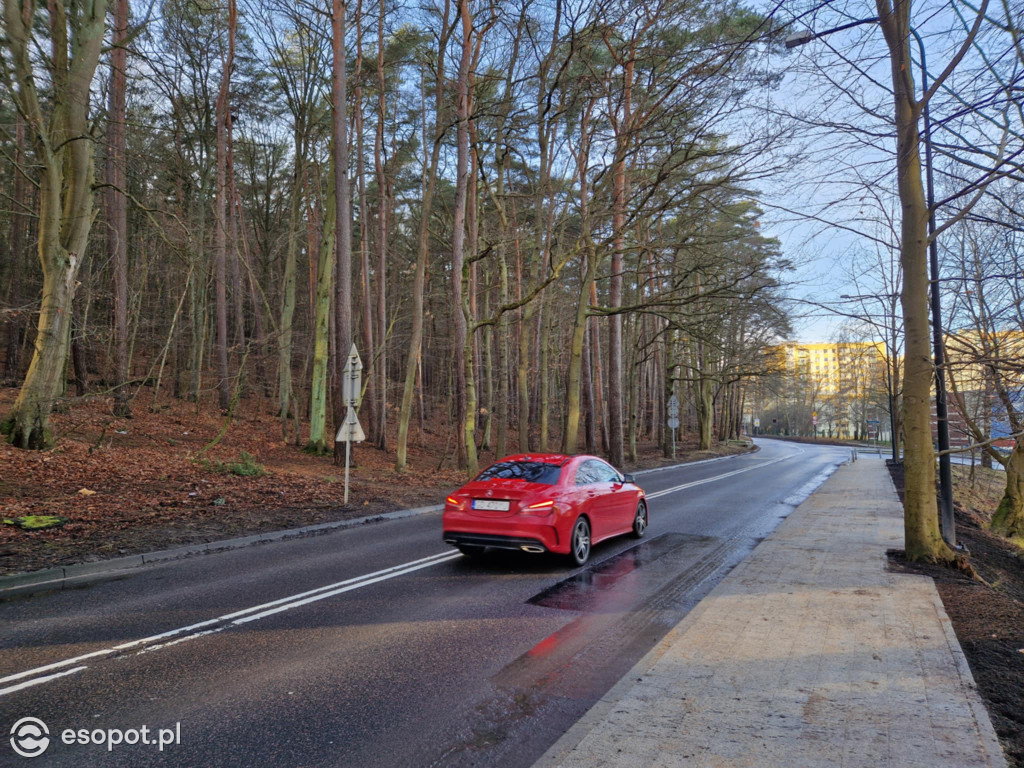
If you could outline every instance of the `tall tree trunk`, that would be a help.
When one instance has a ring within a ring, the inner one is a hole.
[[[932,445],[930,421],[931,387],[934,373],[929,342],[927,236],[928,209],[922,184],[918,127],[921,105],[916,101],[912,62],[909,47],[910,1],[891,7],[888,0],[876,0],[879,18],[889,51],[894,94],[897,149],[897,183],[902,208],[900,257],[903,275],[901,299],[904,319],[905,347],[903,402],[905,442],[905,492],[904,513],[906,554],[909,560],[950,561],[955,555],[940,536],[935,486],[935,455]]]
[[[302,130],[297,128],[294,134],[295,164],[289,213],[288,236],[283,277],[278,340],[278,355],[279,361],[278,414],[281,421],[282,439],[287,442],[289,413],[292,400],[292,367],[293,325],[296,301],[297,262],[302,232],[302,210],[305,167],[305,141]],[[310,262],[314,261],[310,252]]]
[[[344,47],[347,5],[341,0],[332,0],[332,45],[333,57],[332,76],[333,138],[336,223],[335,256],[336,282],[335,286],[336,354],[334,409],[335,424],[340,425],[345,417],[341,383],[352,343],[351,307],[351,215],[348,170],[349,156],[347,114],[347,81],[345,51]],[[334,444],[334,460],[337,465],[344,460],[344,445],[339,442]]]
[[[108,214],[108,241],[113,272],[115,357],[114,398],[113,412],[116,417],[131,417],[127,387],[128,375],[128,307],[127,246],[127,199],[124,194],[127,185],[126,172],[126,77],[127,55],[125,44],[127,37],[129,18],[129,0],[116,0],[114,7],[114,24],[112,32],[111,69],[109,97],[107,176],[110,187],[107,194]]]
[[[396,449],[396,471],[405,471],[407,464],[408,429],[412,413],[414,389],[419,368],[423,334],[423,306],[426,270],[430,244],[430,220],[443,127],[445,52],[451,31],[449,23],[450,1],[446,0],[438,44],[438,56],[436,64],[435,94],[435,118],[433,142],[428,161],[424,165],[422,187],[422,199],[418,232],[417,259],[414,273],[412,303],[412,326],[406,363]],[[427,143],[426,130],[424,126],[424,149]]]
[[[228,0],[228,49],[223,59],[220,85],[216,103],[216,129],[217,157],[216,178],[214,268],[216,323],[216,351],[218,374],[218,400],[220,409],[227,413],[230,403],[230,376],[228,360],[228,314],[226,284],[227,280],[227,217],[229,186],[227,182],[228,162],[228,126],[230,107],[230,81],[233,64],[236,11],[235,0]]]
[[[377,432],[378,448],[387,451],[387,391],[388,387],[387,364],[387,329],[386,306],[387,248],[390,208],[390,189],[383,162],[384,142],[384,127],[387,111],[386,96],[387,92],[384,68],[384,28],[386,17],[385,0],[380,0],[379,7],[377,50],[377,76],[378,90],[374,153],[375,173],[378,191],[377,272],[377,311],[378,357],[376,366],[377,376],[377,393],[379,400]]]
[[[317,266],[317,275],[314,332],[314,345],[311,390],[310,419],[310,431],[307,451],[319,454],[326,454],[331,450],[326,435],[326,423],[330,337],[331,299],[334,277],[336,215],[334,176],[333,172],[329,182]]]
[[[370,277],[369,244],[368,240],[370,213],[366,195],[364,129],[361,76],[363,59],[362,44],[362,0],[358,1],[356,15],[356,43],[357,49],[354,73],[354,122],[356,134],[356,171],[359,205],[359,246],[364,354],[368,366],[365,394],[360,406],[360,415],[365,414],[366,432],[369,442],[378,443],[376,408],[377,402],[376,393],[377,383],[376,374],[378,365],[374,331],[372,290]]]
[[[475,415],[468,410],[467,394],[470,388],[476,389],[466,375],[472,371],[471,350],[467,345],[468,305],[464,307],[463,287],[466,280],[464,254],[466,209],[469,156],[469,74],[472,49],[472,18],[468,0],[460,0],[460,14],[462,22],[462,49],[457,84],[456,183],[453,216],[452,249],[452,309],[455,332],[453,343],[455,351],[456,391],[456,423],[461,431],[458,443],[459,465],[468,468],[471,475],[475,474],[476,457],[475,444],[472,440],[475,429]],[[469,348],[468,361],[466,353]]]
[[[588,305],[600,262],[591,235],[588,180],[587,175],[589,156],[589,121],[594,105],[593,100],[582,113],[580,120],[580,145],[576,155],[579,196],[581,239],[584,244],[581,260],[581,280],[571,343],[567,387],[567,405],[562,450],[566,454],[576,453],[580,413],[581,383],[586,389],[588,408],[593,406],[593,393],[591,381],[589,354],[584,355],[584,346],[587,340]],[[588,417],[588,450],[592,447],[593,429],[593,419]],[[585,361],[588,370],[583,374]]]
[[[619,117],[616,132],[616,154],[613,185],[613,242],[609,296],[609,306],[614,310],[622,305],[623,270],[625,247],[627,177],[626,170],[630,140],[632,83],[634,62],[631,57],[624,65],[623,78],[622,113]],[[624,375],[622,357],[622,316],[614,313],[609,319],[608,349],[608,385],[609,459],[614,466],[621,466],[624,462],[623,419],[623,397]]]

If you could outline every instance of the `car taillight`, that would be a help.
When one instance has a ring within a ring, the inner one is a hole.
[[[453,496],[448,496],[445,501],[448,504],[457,508],[461,507],[461,501]]]
[[[555,502],[552,500],[546,500],[544,501],[536,502],[525,507],[523,512],[545,513],[553,511]]]

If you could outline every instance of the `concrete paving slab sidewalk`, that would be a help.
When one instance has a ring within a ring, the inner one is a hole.
[[[813,766],[937,768],[1003,767],[1006,762],[950,622],[931,578],[888,572],[886,550],[903,546],[902,510],[883,462],[861,461],[843,466],[707,596],[677,627],[540,759],[534,768],[617,766],[624,768]]]

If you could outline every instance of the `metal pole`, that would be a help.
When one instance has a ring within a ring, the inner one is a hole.
[[[350,458],[351,434],[346,434],[346,438],[345,442],[346,446],[345,453],[345,469],[344,492],[344,498],[343,503],[347,505],[349,496],[349,476]],[[346,416],[346,427],[349,422],[349,416],[352,412],[351,406],[349,407]]]
[[[952,492],[951,462],[949,452],[949,433],[944,370],[944,356],[940,296],[939,269],[936,236],[931,129],[928,101],[925,99],[923,108],[924,136],[926,156],[927,203],[928,207],[929,261],[931,284],[931,306],[936,387],[936,414],[939,457],[940,505],[940,521],[943,538],[949,546],[956,547],[956,540]],[[927,95],[928,83],[924,44],[920,36],[912,27],[911,31],[919,47],[923,94]]]

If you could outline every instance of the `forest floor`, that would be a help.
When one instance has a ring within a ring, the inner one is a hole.
[[[1024,768],[1024,551],[988,530],[988,524],[1005,488],[1005,473],[976,467],[972,478],[971,468],[954,466],[954,492],[957,540],[969,550],[969,561],[976,574],[945,567],[906,563],[901,553],[893,557],[894,567],[929,576],[933,578],[1012,768]],[[889,467],[902,500],[903,467]]]
[[[110,398],[90,397],[69,400],[52,419],[56,444],[50,451],[19,451],[0,439],[0,519],[11,520],[37,515],[52,515],[67,519],[61,527],[31,531],[0,522],[0,575],[91,561],[313,524],[371,516],[395,510],[440,503],[449,492],[466,481],[466,473],[454,468],[452,433],[447,419],[438,418],[433,428],[411,429],[408,472],[394,472],[395,455],[364,444],[353,447],[349,504],[343,504],[344,466],[336,466],[329,456],[312,456],[281,439],[280,422],[273,416],[270,401],[254,396],[242,402],[239,412],[216,445],[208,447],[226,423],[211,401],[202,406],[168,397],[149,407],[150,391],[145,389],[134,402],[132,419],[113,418]],[[626,471],[735,453],[746,449],[724,445],[710,452],[698,452],[693,442],[682,440],[675,461],[664,460],[656,444],[639,446],[638,461],[622,468]],[[8,410],[17,394],[16,389],[0,389],[0,414]],[[494,459],[493,453],[483,453],[481,465]],[[394,446],[394,423],[389,445]]]

